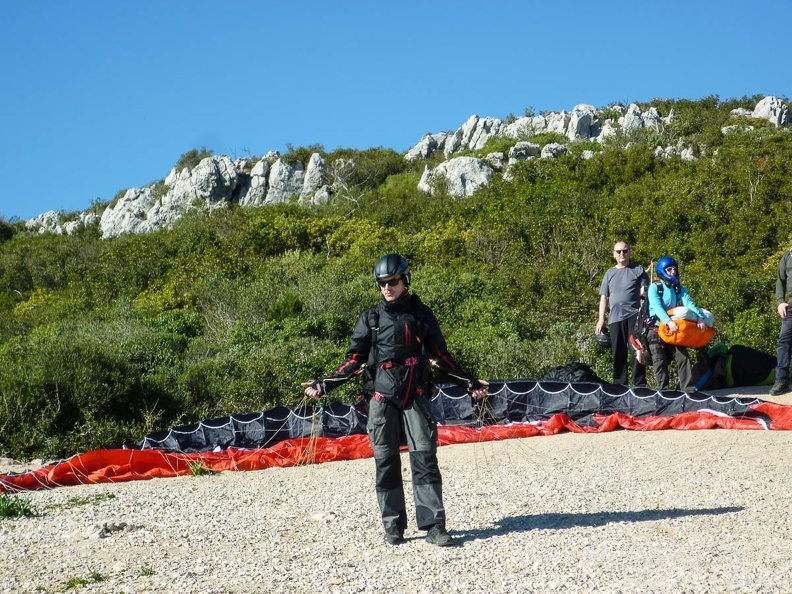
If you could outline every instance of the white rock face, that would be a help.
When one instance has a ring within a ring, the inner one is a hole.
[[[300,195],[300,202],[313,203],[317,192],[324,184],[325,160],[319,153],[313,153],[310,158],[308,164],[304,177],[303,185]],[[323,195],[322,199],[325,199]]]
[[[58,224],[59,218],[59,214],[53,209],[26,221],[26,228],[31,231],[37,230],[38,232],[43,234],[48,232],[60,234],[60,229]]]
[[[781,100],[773,96],[768,96],[761,100],[755,107],[751,116],[758,119],[766,119],[778,127],[790,125],[790,116],[788,106],[784,104]]]
[[[249,183],[247,187],[242,190],[240,197],[240,206],[259,206],[264,204],[266,197],[268,185],[269,162],[265,159],[261,159],[255,164],[251,170]]]
[[[562,111],[557,113],[551,113],[546,116],[547,126],[547,131],[565,135],[571,118],[571,114],[565,111]]]
[[[628,131],[640,129],[644,127],[644,123],[641,110],[639,106],[635,104],[631,104],[623,116],[619,118],[619,123],[624,131]]]
[[[730,114],[735,117],[744,118],[753,118],[753,111],[749,109],[745,108],[737,108],[732,110],[731,110]]]
[[[442,163],[433,170],[427,166],[420,182],[418,188],[425,192],[430,193],[434,192],[433,184],[440,181],[445,181],[449,194],[456,197],[466,197],[470,196],[483,185],[487,184],[491,181],[494,171],[484,160],[471,157],[458,157]]]
[[[417,145],[408,151],[405,156],[405,160],[410,161],[420,158],[427,159],[437,151],[444,151],[446,139],[449,135],[445,131],[437,134],[426,134]]]
[[[750,125],[737,125],[733,125],[725,126],[721,128],[721,133],[725,135],[733,133],[741,133],[750,132],[754,130],[754,126]]]
[[[574,107],[570,116],[569,123],[566,130],[566,136],[571,140],[588,140],[592,137],[591,128],[595,121],[598,111],[593,105],[581,104]]]
[[[542,148],[541,154],[541,158],[557,158],[561,156],[566,154],[570,154],[570,150],[563,145],[556,143],[549,143]]]
[[[147,213],[156,203],[155,186],[151,185],[140,189],[131,187],[114,206],[106,208],[100,220],[100,229],[104,238],[109,238],[128,233],[145,233],[155,230],[147,219]]]
[[[55,211],[51,210],[26,221],[25,225],[28,230],[39,234],[52,233],[60,235],[67,234],[72,234],[83,228],[99,224],[99,216],[91,211],[85,211],[77,214],[76,220],[61,222],[62,215]]]
[[[547,122],[545,116],[524,117],[519,118],[510,124],[504,127],[502,131],[504,137],[516,139],[527,139],[533,136],[547,131]]]
[[[279,158],[273,165],[269,175],[268,184],[269,188],[265,200],[265,204],[276,204],[289,202],[292,196],[301,194],[303,186],[304,176],[304,167],[302,163],[297,161],[292,164],[288,164]]]
[[[597,142],[602,143],[608,138],[613,136],[617,134],[618,127],[610,120],[606,120],[601,126],[599,133],[595,139]]]
[[[504,153],[500,152],[495,152],[489,153],[485,156],[485,161],[496,171],[502,171],[506,165],[506,159]]]
[[[502,120],[494,118],[480,118],[476,115],[472,115],[465,123],[465,124],[446,139],[444,150],[444,154],[447,158],[459,151],[465,149],[477,150],[483,148],[490,138],[498,137],[503,127]]]
[[[229,201],[238,180],[238,172],[228,156],[213,156],[205,158],[192,170],[185,168],[179,174],[162,201],[163,207],[170,211],[185,207],[197,201],[204,201],[209,209]]]

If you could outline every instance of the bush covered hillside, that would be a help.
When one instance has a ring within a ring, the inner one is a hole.
[[[633,243],[633,260],[645,266],[665,254],[680,260],[682,279],[699,305],[716,312],[720,342],[746,345],[774,353],[778,324],[773,297],[776,265],[792,241],[792,133],[758,121],[723,134],[735,107],[753,108],[756,97],[722,102],[713,97],[697,101],[653,101],[665,114],[673,107],[677,117],[664,129],[617,134],[604,143],[572,143],[570,155],[524,161],[512,169],[510,182],[497,175],[470,198],[451,198],[439,184],[432,195],[416,189],[426,164],[383,148],[323,153],[329,162],[340,157],[356,161],[355,179],[326,205],[235,206],[181,219],[172,230],[102,239],[94,226],[71,235],[29,234],[21,222],[0,222],[0,456],[52,458],[139,440],[148,432],[199,419],[300,403],[300,381],[315,377],[342,359],[357,314],[379,299],[370,271],[378,255],[397,250],[411,261],[414,291],[436,311],[451,348],[463,364],[484,378],[540,377],[551,367],[575,360],[590,362],[600,376],[610,379],[609,354],[597,350],[594,338],[600,279],[611,263],[611,246],[619,238]],[[682,139],[697,152],[697,160],[656,157],[654,149]],[[350,384],[333,395],[348,401],[360,386]],[[501,138],[497,147],[484,147],[482,154],[510,148]]]

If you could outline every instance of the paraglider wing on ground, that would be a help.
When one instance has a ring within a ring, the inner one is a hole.
[[[19,474],[0,475],[0,491],[12,492],[78,484],[115,482],[189,474],[196,462],[214,471],[258,469],[370,457],[364,401],[356,405],[335,402],[314,406],[284,407],[212,419],[151,434],[138,443],[121,449],[91,451],[40,469]],[[623,429],[637,430],[726,428],[792,430],[792,406],[752,399],[715,397],[704,393],[691,394],[597,383],[515,379],[490,381],[488,398],[475,402],[465,390],[455,385],[440,385],[432,400],[432,411],[439,424],[439,445],[466,443],[554,434],[565,431],[593,433]]]

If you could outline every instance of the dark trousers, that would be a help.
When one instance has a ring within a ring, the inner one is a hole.
[[[776,382],[789,382],[790,350],[792,346],[792,308],[790,308],[788,315],[782,319],[778,340],[777,355]]]
[[[437,428],[431,414],[429,399],[425,396],[415,396],[408,408],[400,409],[387,401],[372,398],[369,404],[369,414],[367,427],[374,456],[376,469],[376,491],[385,532],[403,532],[407,526],[407,517],[401,467],[400,447],[403,423],[409,454],[417,525],[419,529],[425,530],[436,524],[445,524],[445,511],[442,498],[442,481],[437,458]]]
[[[695,392],[695,384],[692,363],[687,348],[668,344],[662,341],[655,330],[649,332],[647,339],[658,389],[664,390],[669,388],[670,379],[669,370],[669,365],[672,359],[677,363],[679,381],[681,390],[687,392]]]
[[[631,359],[633,386],[646,386],[646,371],[645,366],[637,361],[634,350],[629,344],[628,339],[637,319],[637,313],[628,319],[609,324],[609,331],[611,338],[611,343],[613,359],[613,384],[628,385],[628,373],[627,366],[628,352]]]

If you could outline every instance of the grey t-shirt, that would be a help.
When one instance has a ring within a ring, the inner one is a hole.
[[[632,263],[622,268],[615,266],[609,269],[606,273],[601,284],[600,294],[609,298],[609,316],[608,323],[612,324],[626,319],[637,313],[640,305],[640,286],[648,287],[649,281],[647,274],[642,266]]]

